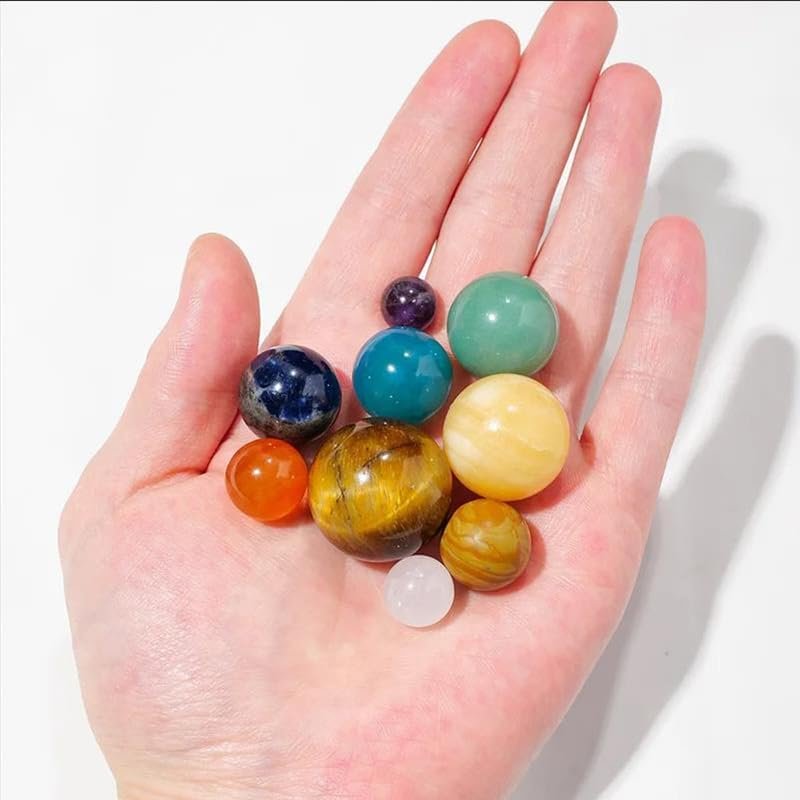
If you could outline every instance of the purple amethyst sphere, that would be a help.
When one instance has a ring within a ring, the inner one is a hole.
[[[425,281],[417,277],[403,277],[393,281],[388,285],[383,294],[381,306],[383,317],[390,326],[409,327],[424,329],[431,323],[436,311],[436,296],[431,286]]]

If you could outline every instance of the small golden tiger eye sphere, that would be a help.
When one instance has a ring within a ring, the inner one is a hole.
[[[530,378],[515,374],[498,374],[483,378],[466,387],[453,401],[447,413],[443,428],[443,446],[454,474],[469,489],[479,496],[506,501],[522,500],[542,490],[556,478],[565,463],[570,445],[570,427],[566,413],[557,398],[542,384]]]
[[[531,549],[531,537],[527,523],[517,510],[505,503],[493,500],[479,499],[464,504],[456,510],[447,524],[440,543],[440,552],[443,563],[455,580],[472,589],[483,591],[492,591],[509,585],[524,571],[529,561]]]
[[[312,465],[309,476],[309,506],[315,522],[329,541],[344,552],[366,561],[384,561],[397,560],[414,553],[440,530],[450,506],[452,486],[452,474],[443,451],[431,437],[411,425],[381,418],[370,418],[344,427],[332,435],[321,447]]]

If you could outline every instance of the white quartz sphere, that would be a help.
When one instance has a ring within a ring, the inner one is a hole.
[[[413,555],[397,562],[387,574],[384,587],[384,599],[387,610],[393,618],[405,625],[413,627],[425,627],[435,624],[445,617],[453,604],[454,596],[454,585],[452,577],[442,563],[432,557],[421,555]]]

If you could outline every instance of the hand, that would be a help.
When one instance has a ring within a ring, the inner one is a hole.
[[[389,619],[379,596],[385,570],[345,557],[326,543],[307,516],[291,525],[267,527],[243,517],[225,496],[224,469],[234,450],[254,437],[236,417],[236,387],[244,365],[256,354],[259,325],[256,286],[246,259],[233,243],[215,234],[199,238],[191,248],[176,309],[150,351],[137,386],[116,429],[84,474],[64,513],[60,538],[74,643],[88,715],[124,798],[371,798],[495,798],[508,788],[560,720],[614,629],[635,580],[664,466],[689,387],[704,316],[704,259],[702,239],[692,223],[673,217],[656,222],[644,242],[628,329],[603,389],[557,483],[521,506],[536,533],[532,562],[523,579],[497,595],[461,592],[451,616],[430,631],[405,628]],[[552,6],[520,61],[517,38],[500,22],[476,23],[454,38],[423,76],[358,179],[289,305],[264,344],[297,343],[317,349],[347,375],[359,345],[381,327],[379,295],[391,277],[418,272],[437,240],[429,277],[446,308],[462,285],[486,270],[531,270],[558,304],[563,324],[559,347],[541,379],[557,393],[573,421],[578,420],[607,333],[645,182],[660,103],[656,82],[638,66],[616,65],[597,77],[614,36],[615,16],[609,5],[570,3]],[[538,248],[553,195],[590,97],[588,118],[555,222]],[[359,416],[354,399],[347,399],[340,424]]]

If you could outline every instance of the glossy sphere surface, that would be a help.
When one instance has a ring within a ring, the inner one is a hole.
[[[253,441],[245,445],[234,454],[226,470],[226,487],[231,500],[244,514],[264,522],[276,521],[294,512],[302,503],[308,483],[308,471],[304,459],[296,449],[284,441],[267,438]]]
[[[381,308],[384,319],[390,326],[411,327],[419,329],[425,329],[434,318],[436,310],[436,297],[431,285],[419,277],[404,277],[392,281],[385,290],[382,299]]]
[[[447,322],[448,338],[454,355],[467,371],[477,376],[505,373],[530,375],[541,369],[551,357],[558,339],[558,316],[554,304],[543,288],[533,280],[515,273],[498,272],[486,275],[470,283],[458,294],[449,311]]]
[[[528,524],[518,511],[506,503],[487,499],[478,499],[460,506],[449,520],[441,539],[440,550],[443,563],[455,580],[475,590],[486,591],[496,590],[512,583],[525,569],[530,558],[531,540]]]
[[[394,565],[387,574],[384,586],[384,601],[389,614],[402,624],[413,627],[425,627],[435,624],[445,617],[452,606],[454,598],[454,586],[452,577],[441,563],[432,557],[421,555],[415,555],[403,559]]]
[[[517,375],[506,374],[485,377],[466,387],[451,404],[444,422],[443,443],[452,470],[465,486],[479,495],[499,500],[520,500],[540,491],[554,480],[565,463],[570,444],[570,431],[567,416],[557,398],[544,386],[533,379]]]
[[[245,422],[257,435],[282,439],[294,443],[306,442],[322,435],[330,428],[339,413],[342,395],[338,380],[329,363],[315,351],[301,346],[287,345],[266,350],[256,357],[242,375],[239,392],[239,408]]]
[[[438,532],[449,509],[452,487],[452,475],[443,451],[431,437],[412,426],[392,421],[372,418],[341,428],[323,444],[312,465],[309,478],[309,504],[313,518],[324,535],[336,546],[347,553],[368,561],[395,560],[416,552],[422,544]]]
[[[357,356],[353,372],[353,387],[360,403],[370,415],[395,419],[419,425],[435,414],[447,399],[452,383],[452,366],[446,352],[436,340],[424,333],[412,328],[391,328],[380,332],[367,341]]]

